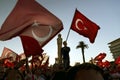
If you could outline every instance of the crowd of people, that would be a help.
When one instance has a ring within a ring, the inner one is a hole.
[[[0,65],[0,80],[49,80],[51,73],[52,73],[50,67],[46,66],[48,67],[44,66],[41,66],[41,67],[35,64],[30,64],[32,65],[26,64],[26,58],[25,60],[21,60],[20,62],[13,66],[9,66],[12,64],[5,65],[7,64],[4,64],[4,63]]]
[[[70,66],[66,71],[65,67],[64,70],[57,71],[52,79],[53,80],[120,80],[120,65],[118,64],[113,63],[115,62],[111,62],[111,65],[108,67],[102,67],[96,64],[91,63],[89,62],[85,62],[87,63],[77,64],[73,66]]]
[[[50,66],[49,66],[46,68],[45,68],[34,66],[32,68],[24,67],[24,68],[16,66],[17,67],[12,67],[0,66],[0,80],[120,80],[120,67],[119,65],[115,65],[114,62],[113,62],[111,66],[106,68],[107,67],[101,67],[95,64],[86,62],[87,63],[77,64],[73,66],[71,66],[67,69],[66,69],[63,64],[63,66],[59,65],[55,66],[56,65]]]
[[[13,59],[9,58],[8,58],[1,60],[0,61],[0,80],[120,80],[120,60],[117,60],[117,63],[115,62],[114,61],[109,63],[108,61],[106,62],[102,62],[103,58],[107,55],[104,53],[99,54],[101,55],[96,56],[96,58],[92,61],[91,59],[90,62],[86,62],[78,64],[76,64],[73,66],[70,65],[70,56],[69,58],[70,47],[67,46],[67,42],[65,40],[63,43],[64,46],[61,49],[62,64],[56,63],[55,64],[50,66],[48,62],[46,61],[47,64],[41,65],[41,61],[43,60],[39,60],[38,57],[35,57],[31,60],[33,61],[28,61],[28,59],[26,58],[22,60],[18,60],[18,62],[8,62]],[[30,63],[32,64],[27,64]],[[49,58],[48,59],[49,61]],[[96,61],[98,62],[95,62]]]

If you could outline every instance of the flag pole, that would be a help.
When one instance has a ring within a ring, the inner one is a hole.
[[[71,25],[70,27],[66,38],[66,43],[67,41],[70,33]],[[72,26],[73,18],[72,20],[71,24]],[[74,14],[73,19],[75,15],[75,14],[74,12]],[[78,9],[76,7],[76,10],[75,11]]]
[[[66,42],[67,42],[70,32],[70,27],[66,38]]]

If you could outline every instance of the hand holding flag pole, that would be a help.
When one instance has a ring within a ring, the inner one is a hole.
[[[66,38],[66,42],[67,42],[70,32],[70,27]]]

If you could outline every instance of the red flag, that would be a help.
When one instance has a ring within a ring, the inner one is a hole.
[[[81,35],[83,35],[85,37],[89,38],[90,42],[93,43],[94,43],[97,33],[100,28],[100,27],[86,17],[76,9],[74,17],[71,25],[71,29],[75,31]]]
[[[11,58],[11,61],[15,61],[17,56],[17,53],[16,53],[10,49],[5,47],[4,47],[1,57],[2,58]]]
[[[101,61],[106,57],[106,53],[101,53],[95,57],[94,60]]]
[[[103,67],[110,67],[110,62],[107,60],[106,59],[104,63],[103,61]]]
[[[115,64],[120,64],[120,56],[118,56],[115,60]]]
[[[1,28],[0,33],[0,40],[7,40],[19,35],[23,35],[32,37],[36,39],[36,40],[40,42],[39,43],[41,46],[42,47],[49,41],[58,33],[63,29],[63,25],[60,19],[59,19],[54,15],[46,9],[41,5],[34,0],[18,0],[18,1],[14,8],[10,14],[5,21]]]
[[[106,60],[104,62],[100,61],[97,62],[97,65],[101,67],[106,67],[106,68],[110,67],[110,62]]]
[[[43,51],[41,47],[37,41],[35,39],[28,36],[20,36],[23,46],[25,55],[28,56],[32,56],[30,55],[34,56],[39,55],[43,55],[41,54]]]
[[[103,62],[102,61],[98,61],[97,64],[99,67],[103,67]]]

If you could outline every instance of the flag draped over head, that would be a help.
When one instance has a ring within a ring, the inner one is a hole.
[[[59,19],[45,8],[36,1],[34,0],[18,0],[18,1],[15,6],[14,8],[5,21],[1,28],[0,33],[0,40],[7,40],[19,35],[29,36],[33,38],[39,42],[39,43],[42,47],[49,41],[58,33],[63,29],[63,25],[60,19]]]
[[[80,35],[84,35],[82,36],[89,38],[90,42],[93,43],[94,43],[97,33],[100,28],[99,26],[90,20],[81,13],[76,9],[73,20],[71,25],[71,29],[80,34]]]
[[[32,56],[41,55],[43,54],[41,54],[43,51],[41,47],[37,41],[35,39],[28,36],[20,36],[23,46],[24,50],[26,56],[28,57],[32,55]]]

